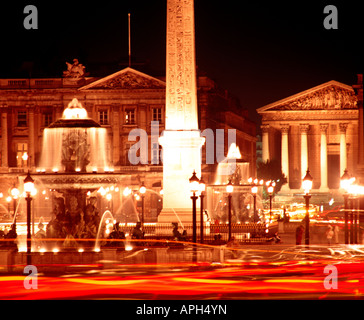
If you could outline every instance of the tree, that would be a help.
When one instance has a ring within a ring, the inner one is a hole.
[[[257,171],[257,177],[260,181],[262,179],[265,181],[271,180],[276,182],[276,185],[274,191],[276,193],[280,191],[282,186],[286,183],[287,183],[287,179],[283,173],[282,170],[280,161],[276,159],[272,159],[265,162],[261,162],[258,164]]]

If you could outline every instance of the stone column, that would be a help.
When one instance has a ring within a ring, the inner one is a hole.
[[[328,186],[328,173],[327,168],[328,170],[327,163],[327,131],[329,124],[325,123],[324,124],[320,124],[321,137],[320,158],[321,181],[320,190],[322,192],[327,192],[329,191]]]
[[[288,190],[289,188],[289,159],[288,140],[289,124],[281,124],[281,165],[283,174],[286,176],[287,180],[287,184],[283,185],[282,189]]]
[[[309,124],[300,124],[301,142],[301,177],[302,179],[305,175],[308,168],[308,141],[307,136],[309,129]]]
[[[1,107],[1,134],[2,138],[1,151],[1,167],[8,167],[8,135],[7,116],[7,109],[6,105]]]
[[[270,160],[269,147],[269,125],[263,125],[261,126],[262,132],[262,158],[263,162],[269,161]]]
[[[341,123],[339,124],[340,132],[340,177],[342,176],[345,170],[346,168],[347,170],[347,155],[346,136],[346,131],[348,127],[348,123]]]

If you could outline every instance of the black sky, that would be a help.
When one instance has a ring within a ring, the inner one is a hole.
[[[243,106],[249,110],[251,120],[258,122],[257,108],[327,81],[336,80],[350,85],[356,83],[356,74],[363,72],[363,52],[361,39],[363,28],[363,1],[277,1],[195,0],[196,38],[197,67],[239,98]],[[33,77],[60,77],[65,69],[65,62],[78,58],[92,77],[106,75],[126,67],[128,48],[127,13],[132,14],[132,48],[134,67],[155,76],[165,75],[165,56],[166,0],[82,1],[18,1],[8,4],[2,4],[0,16],[0,56],[1,60],[0,77],[26,77],[30,69]],[[29,3],[39,8],[39,30],[25,30],[23,26],[24,15],[23,10]],[[327,30],[323,28],[324,7],[329,4],[337,6],[339,15],[339,30]]]

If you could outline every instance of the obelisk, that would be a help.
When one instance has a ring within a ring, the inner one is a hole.
[[[201,137],[198,125],[198,116],[196,74],[195,41],[194,6],[194,0],[167,0],[167,29],[166,62],[166,108],[165,131],[159,141],[163,148],[163,209],[158,218],[158,222],[192,222],[192,202],[190,198],[191,194],[189,184],[189,179],[195,170],[199,178],[201,174],[201,149],[205,139]]]

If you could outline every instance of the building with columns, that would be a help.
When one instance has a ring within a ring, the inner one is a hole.
[[[362,114],[362,92],[360,97],[359,92],[362,87],[362,75],[358,75],[358,88],[335,81],[330,81],[320,85],[260,108],[256,111],[262,116],[262,161],[276,159],[280,160],[282,171],[287,178],[288,183],[282,187],[281,194],[287,194],[302,193],[301,186],[302,179],[308,168],[313,178],[313,193],[334,193],[340,188],[340,179],[345,169],[359,180],[364,178],[363,140],[361,136],[363,123]]]
[[[152,121],[159,122],[159,127],[153,129],[160,135],[165,128],[165,109],[166,85],[164,77],[154,77],[132,68],[126,68],[101,78],[86,76],[77,60],[73,65],[69,64],[69,70],[65,72],[63,77],[35,79],[0,79],[0,195],[0,212],[9,205],[5,199],[10,193],[11,188],[19,185],[19,176],[30,170],[35,172],[39,164],[42,147],[44,129],[61,117],[64,109],[76,97],[87,111],[89,116],[107,130],[106,148],[112,161],[115,174],[119,174],[121,183],[120,190],[125,186],[137,188],[143,181],[147,188],[154,190],[157,195],[163,186],[163,171],[160,155],[161,148],[158,144],[158,139],[152,139]],[[200,130],[211,129],[214,133],[218,130],[224,129],[224,146],[219,148],[226,156],[228,149],[228,129],[236,129],[236,143],[240,149],[244,160],[250,164],[251,175],[255,175],[256,165],[256,124],[249,120],[248,111],[241,106],[240,102],[205,75],[198,75],[197,80],[198,120]],[[147,156],[144,162],[133,166],[128,156],[129,149],[138,142],[128,138],[133,129],[143,129],[148,136]],[[206,183],[213,183],[218,158],[215,154],[215,163],[206,164],[206,145],[202,151],[202,170]],[[146,198],[146,219],[151,216],[156,217],[156,208],[158,204],[158,197],[148,194]],[[217,140],[215,135],[214,150],[217,150]]]

